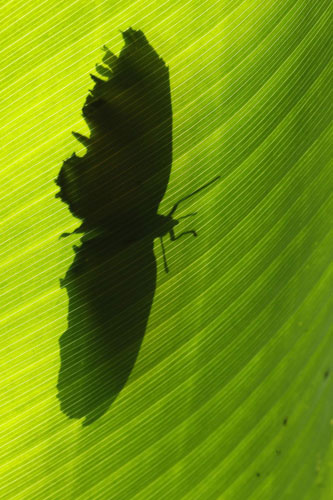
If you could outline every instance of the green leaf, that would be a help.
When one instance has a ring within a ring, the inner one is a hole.
[[[1,333],[0,498],[72,500],[127,499],[329,500],[332,483],[332,364],[333,346],[332,267],[333,237],[331,129],[332,117],[330,28],[331,2],[249,0],[144,2],[79,0],[72,2],[9,0],[3,7],[1,35],[1,126],[2,151],[1,172],[1,299],[0,327]],[[175,203],[219,174],[222,180],[183,204],[178,213],[199,212],[195,218],[181,221],[183,230],[195,228],[199,237],[165,243],[170,272],[165,275],[160,245],[155,245],[158,275],[155,298],[140,353],[127,384],[106,414],[84,428],[79,420],[70,420],[60,411],[56,388],[60,362],[58,340],[67,327],[68,298],[59,283],[73,259],[72,241],[58,241],[59,234],[76,228],[77,222],[55,196],[54,180],[63,160],[79,150],[71,131],[89,132],[80,113],[96,63],[100,63],[104,43],[118,54],[123,42],[117,30],[130,26],[141,30],[170,67],[174,120],[174,159],[169,186],[159,211],[165,215]]]

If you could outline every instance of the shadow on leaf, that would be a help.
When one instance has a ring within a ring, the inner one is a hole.
[[[176,235],[174,229],[180,220],[196,214],[192,213],[177,220],[173,218],[179,204],[216,181],[218,177],[178,201],[166,216],[156,213],[167,188],[172,162],[172,110],[168,68],[151,46],[141,31],[129,28],[123,34],[125,44],[118,58],[105,47],[104,66],[96,65],[97,70],[106,80],[91,75],[95,85],[85,101],[83,115],[91,131],[89,139],[76,132],[74,136],[88,149],[83,157],[73,155],[63,163],[56,182],[60,189],[56,196],[69,205],[70,212],[83,222],[75,232],[84,233],[72,264],[61,284],[66,287],[69,299],[68,329],[60,338],[61,365],[58,383],[58,395],[62,411],[70,418],[85,418],[84,425],[88,425],[106,412],[126,383],[136,360],[145,332],[156,287],[156,266],[152,243],[156,237],[161,239],[165,270],[168,272],[162,237],[168,234],[173,241],[184,235],[198,236],[195,230],[188,230]]]
[[[61,365],[58,382],[58,395],[61,405],[61,409],[68,417],[79,419],[85,417],[84,425],[89,424],[105,413],[124,386],[135,363],[144,335],[156,287],[156,266],[152,238],[146,238],[125,246],[115,244],[114,240],[104,236],[83,242],[82,246],[77,248],[75,258],[62,283],[66,287],[69,299],[68,330],[60,337]]]
[[[88,425],[106,412],[126,383],[136,360],[144,335],[156,287],[156,265],[153,250],[154,237],[168,232],[176,223],[170,218],[157,215],[157,210],[167,188],[172,162],[172,111],[168,68],[149,43],[141,31],[130,28],[122,33],[124,45],[118,57],[105,47],[103,61],[104,65],[95,65],[103,80],[92,74],[94,86],[87,97],[82,112],[90,130],[90,138],[74,132],[74,136],[86,147],[86,154],[80,158],[74,154],[63,163],[56,182],[60,189],[56,196],[67,204],[72,214],[83,222],[75,232],[84,233],[81,246],[75,248],[76,255],[61,285],[66,287],[69,299],[68,330],[60,337],[60,350],[61,364],[57,388],[61,409],[70,418],[85,418],[84,425]]]

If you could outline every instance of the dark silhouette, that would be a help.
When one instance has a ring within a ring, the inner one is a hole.
[[[72,214],[82,220],[82,224],[75,232],[84,233],[79,247],[75,247],[75,258],[61,284],[66,287],[69,299],[68,329],[60,338],[61,365],[57,388],[62,411],[70,418],[85,418],[83,425],[88,425],[105,413],[126,383],[136,360],[145,332],[156,287],[156,267],[153,245],[154,238],[169,234],[172,241],[185,234],[197,235],[195,231],[186,231],[176,236],[173,228],[179,223],[173,217],[179,203],[203,189],[216,179],[180,200],[165,217],[156,212],[167,188],[172,162],[172,111],[168,68],[147,41],[143,33],[130,28],[122,33],[125,43],[118,58],[105,47],[104,66],[96,65],[97,70],[106,80],[91,75],[95,85],[83,106],[83,115],[89,126],[91,133],[89,139],[73,131],[74,136],[88,148],[83,158],[74,155],[64,162],[56,181],[61,191],[56,195],[67,203]],[[168,271],[163,245],[164,267]]]
[[[172,218],[157,216],[157,209],[167,188],[172,162],[172,111],[168,68],[147,41],[143,33],[130,28],[122,33],[125,44],[118,58],[105,46],[104,65],[95,66],[104,79],[91,75],[95,84],[87,98],[82,111],[90,130],[89,138],[73,131],[74,136],[88,149],[82,158],[74,155],[64,162],[56,181],[61,190],[57,195],[68,205],[72,214],[83,221],[77,232],[86,233],[81,240],[81,246],[75,248],[76,255],[61,285],[66,287],[69,298],[68,329],[60,338],[61,365],[58,382],[58,394],[62,411],[70,418],[85,418],[84,425],[89,424],[105,412],[124,386],[136,360],[145,331],[156,286],[156,266],[153,251],[153,240],[157,233],[161,237],[161,222],[164,227],[162,233],[170,231],[176,223]]]
[[[144,238],[131,244],[119,244],[107,234],[84,242],[76,251],[75,258],[62,283],[67,289],[69,300],[68,329],[60,338],[61,366],[58,382],[58,395],[63,413],[72,418],[85,418],[84,425],[89,424],[105,412],[124,386],[136,360],[145,331],[156,287],[156,268],[152,237]]]

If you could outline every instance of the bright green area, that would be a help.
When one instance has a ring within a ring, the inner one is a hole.
[[[8,0],[2,9],[1,48],[1,146],[1,317],[1,406],[0,423],[1,499],[107,500],[112,499],[330,500],[330,455],[333,409],[333,281],[332,277],[333,233],[331,137],[330,1],[280,0],[103,1],[95,0],[54,1]],[[66,328],[67,296],[58,283],[72,259],[72,241],[57,241],[57,235],[78,225],[61,202],[54,199],[54,180],[64,159],[80,148],[70,133],[73,129],[85,134],[87,128],[80,115],[95,63],[101,60],[103,43],[118,52],[122,44],[118,30],[130,26],[143,30],[154,47],[170,66],[174,116],[174,163],[169,187],[160,211],[165,214],[173,203],[220,173],[221,182],[184,204],[178,214],[199,210],[197,218],[182,221],[182,227],[195,226],[200,237],[165,243],[171,273],[164,273],[161,249],[157,243],[158,286],[143,346],[129,383],[109,411],[88,428],[67,419],[59,410],[56,387],[59,365],[58,339]]]

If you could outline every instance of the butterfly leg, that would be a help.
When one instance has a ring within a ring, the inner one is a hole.
[[[165,272],[168,273],[169,271],[168,265],[167,263],[166,254],[164,246],[162,237],[160,237],[160,241],[162,250],[162,254],[163,258]]]
[[[197,212],[192,212],[194,213],[190,213],[183,216],[178,217],[177,221],[178,220],[179,220],[193,216],[197,215]]]
[[[65,232],[60,235],[58,239],[63,238],[70,236],[74,234],[80,234],[85,232],[86,230],[84,223],[77,228],[71,232]]]
[[[184,231],[177,236],[175,234],[173,229],[171,229],[170,232],[169,231],[171,241],[174,241],[178,239],[187,234],[191,234],[195,237],[197,237],[197,232],[193,230],[185,231]]]

